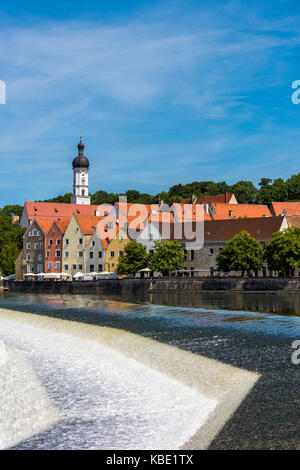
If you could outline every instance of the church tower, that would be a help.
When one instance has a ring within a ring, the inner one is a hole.
[[[78,145],[78,155],[73,160],[72,167],[73,165],[73,195],[71,198],[71,203],[75,204],[79,204],[90,205],[90,199],[88,189],[88,181],[89,161],[84,155],[84,145],[80,136],[80,141]]]

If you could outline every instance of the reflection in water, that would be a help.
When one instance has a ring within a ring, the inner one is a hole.
[[[154,293],[150,294],[150,301],[155,304],[197,307],[220,309],[239,310],[270,313],[292,314],[296,314],[300,315],[300,293],[279,292],[261,293],[231,292],[222,292],[218,291],[210,292],[174,292],[170,291],[168,292]]]

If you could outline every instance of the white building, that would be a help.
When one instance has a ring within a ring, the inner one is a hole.
[[[84,155],[84,146],[80,137],[80,141],[78,145],[78,156],[75,157],[72,164],[73,168],[73,195],[71,198],[71,204],[79,204],[90,205],[90,200],[88,188],[88,181],[89,161]]]

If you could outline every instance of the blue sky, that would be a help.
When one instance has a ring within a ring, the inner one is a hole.
[[[52,0],[52,2],[14,1],[0,6],[0,79],[7,83],[7,104],[0,106],[0,134],[2,155],[0,205],[49,198],[72,190],[71,162],[77,151],[76,145],[81,134],[86,145],[86,154],[90,161],[90,192],[102,189],[113,193],[134,189],[155,194],[175,184],[206,180],[234,182],[244,179],[258,183],[261,177],[284,178],[300,171],[300,105],[291,104],[292,82],[300,79],[300,17],[298,5],[295,1],[172,1],[122,0],[73,2]]]

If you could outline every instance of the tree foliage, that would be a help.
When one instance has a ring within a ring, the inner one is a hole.
[[[0,270],[2,275],[5,276],[13,274],[15,271],[15,262],[19,254],[19,249],[16,243],[14,242],[8,242],[10,243],[5,243],[2,247],[0,251]]]
[[[148,256],[146,248],[143,244],[139,243],[135,240],[133,240],[126,245],[124,249],[124,254],[119,259],[117,270],[119,274],[127,274],[129,273],[134,274],[138,271],[147,267],[148,263]]]
[[[134,189],[130,189],[123,193],[109,193],[103,190],[99,190],[91,195],[91,204],[97,205],[104,204],[113,204],[118,201],[121,195],[126,195],[128,203],[153,204],[157,203],[161,200],[173,202],[179,201],[183,199],[189,199],[193,195],[200,197],[211,196],[227,192],[234,193],[239,203],[260,203],[270,205],[272,201],[295,201],[300,200],[300,173],[290,176],[286,181],[280,178],[273,180],[267,177],[262,177],[258,185],[258,189],[251,181],[241,180],[229,186],[224,180],[220,182],[206,181],[195,181],[191,183],[183,184],[180,183],[172,186],[167,190],[166,189],[155,195],[144,193]],[[61,202],[70,203],[72,193],[67,193],[45,201],[46,202]],[[10,208],[16,206],[6,206]]]
[[[264,251],[264,257],[270,269],[278,271],[288,275],[291,270],[300,267],[300,228],[296,227],[290,227],[282,231],[274,233],[271,239],[265,244]]]
[[[261,268],[262,264],[262,249],[260,243],[256,240],[246,231],[242,231],[224,244],[224,246],[220,251],[217,258],[218,269],[225,272],[234,271],[238,271],[257,270]]]
[[[152,271],[159,272],[163,273],[163,275],[167,275],[169,271],[179,270],[182,266],[184,261],[184,255],[181,249],[180,243],[176,241],[161,240],[154,242],[154,251],[150,254],[149,259],[149,266]]]

